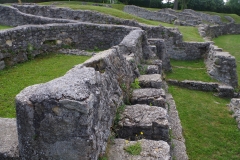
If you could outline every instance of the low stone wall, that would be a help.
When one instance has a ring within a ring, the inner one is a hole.
[[[186,88],[194,90],[207,91],[216,92],[219,85],[218,83],[211,82],[207,83],[209,82],[195,81],[189,80],[179,81],[170,79],[166,81],[169,82],[167,83],[174,85],[175,85]]]
[[[110,131],[117,108],[123,103],[123,95],[124,93],[120,87],[121,85],[129,86],[137,76],[137,59],[140,60],[150,54],[150,50],[148,48],[144,31],[140,30],[134,30],[127,36],[123,40],[118,46],[114,46],[113,48],[99,53],[81,65],[76,66],[65,74],[64,76],[53,80],[49,82],[28,87],[16,96],[17,122],[19,141],[20,158],[27,159],[97,159],[99,155],[105,152],[107,140],[110,135]],[[132,60],[124,58],[130,53],[134,55]]]
[[[72,23],[77,22],[77,21],[65,19],[55,19],[44,17],[39,16],[35,16],[33,15],[20,12],[19,10],[10,6],[8,6],[0,5],[0,23],[1,25],[14,26],[26,25],[33,24],[41,24],[58,23]]]
[[[238,126],[238,129],[240,129],[240,99],[238,98],[235,98],[231,99],[231,101],[229,105],[230,110],[233,112],[233,119],[234,117],[236,121]]]
[[[222,35],[233,34],[240,34],[240,24],[231,23],[227,23],[229,24],[217,25],[212,26],[206,25],[201,27],[200,34],[205,37],[206,36],[210,38],[214,38]]]
[[[52,6],[48,6],[30,5],[11,5],[15,8],[24,13],[33,15],[37,16],[41,16],[56,19],[66,19],[70,21],[85,22],[95,23],[102,24],[115,24],[122,25],[135,26],[139,27],[140,25],[135,21],[131,20],[127,20],[115,17],[109,15],[94,11],[84,10],[72,10],[68,8],[60,8]]]
[[[120,43],[125,36],[131,31],[136,29],[136,27],[121,26],[107,25],[101,25],[86,23],[70,23],[66,24],[49,24],[40,26],[38,25],[33,25],[23,26],[7,30],[0,31],[0,69],[2,69],[6,66],[14,65],[14,64],[25,61],[34,57],[39,54],[47,52],[52,52],[62,48],[71,48],[84,49],[84,50],[96,48],[103,50],[111,47]]]
[[[166,13],[158,12],[154,11],[150,11],[146,9],[132,5],[126,5],[124,8],[124,12],[126,12],[130,14],[136,15],[136,16],[151,20],[161,21],[164,22],[171,23],[176,19],[178,18],[174,15],[173,15]]]
[[[220,49],[213,45],[211,45],[210,50],[205,60],[205,61],[209,75],[213,78],[225,84],[232,85],[230,86],[237,87],[238,85],[238,79],[236,69],[236,61],[234,56],[232,56],[227,52],[222,52],[221,49]]]

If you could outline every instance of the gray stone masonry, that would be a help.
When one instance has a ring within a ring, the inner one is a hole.
[[[17,122],[19,142],[19,151],[22,159],[51,159],[56,160],[61,159],[66,160],[70,159],[83,160],[87,159],[96,160],[100,154],[105,153],[107,141],[110,134],[110,129],[117,109],[123,102],[125,95],[129,90],[124,91],[119,87],[123,84],[129,86],[137,76],[137,63],[132,61],[131,63],[124,58],[125,51],[131,51],[135,58],[141,60],[145,55],[149,55],[151,51],[147,49],[147,44],[145,32],[137,29],[124,38],[120,44],[108,50],[99,53],[88,60],[81,65],[77,65],[63,76],[46,83],[27,87],[16,96]]]
[[[177,17],[173,15],[167,13],[163,13],[154,11],[150,11],[146,9],[132,5],[126,5],[124,8],[124,12],[128,12],[127,13],[135,15],[139,17],[151,20],[161,21],[163,22],[172,23],[176,18],[177,20]]]
[[[111,147],[108,154],[108,159],[111,160],[171,160],[170,151],[170,147],[167,142],[161,141],[157,141],[142,139],[136,142],[137,141],[127,141],[123,139],[115,139],[114,142]],[[142,150],[140,154],[141,155],[132,155],[128,153],[124,150],[124,148],[130,145],[137,143],[138,142],[141,144]]]
[[[165,91],[162,89],[148,88],[145,88],[141,89],[137,89],[133,90],[132,96],[131,99],[131,104],[146,104],[161,107],[165,108],[166,107],[165,104],[166,100],[165,99]]]
[[[220,97],[224,97],[233,98],[234,96],[234,88],[232,86],[226,85],[219,85],[217,89],[218,93],[216,94]]]
[[[143,88],[162,88],[162,78],[160,74],[149,74],[147,75],[142,75],[139,77],[138,78],[140,87]]]
[[[216,79],[224,84],[225,84],[229,85],[233,87],[237,87],[238,85],[238,79],[236,69],[236,62],[235,57],[231,55],[227,52],[222,52],[213,45],[211,45],[211,48],[209,52],[205,61],[207,67],[208,73],[212,78]]]
[[[209,82],[196,81],[190,80],[179,81],[177,80],[168,79],[167,82],[170,84],[179,86],[190,89],[196,90],[207,91],[216,92],[219,85],[219,83]]]
[[[18,160],[19,155],[18,144],[17,130],[16,123],[16,119],[14,118],[0,118],[0,159],[3,160],[13,159],[14,160]]]
[[[49,52],[55,52],[61,48],[66,47],[84,50],[96,48],[103,50],[111,47],[120,43],[124,38],[128,34],[133,30],[139,29],[135,27],[108,25],[100,25],[88,23],[70,23],[68,24],[60,24],[34,25],[23,26],[8,30],[0,31],[0,68],[4,68],[4,66],[10,66],[20,62],[24,62],[30,58],[34,58],[38,54]]]
[[[240,129],[240,99],[238,98],[232,98],[230,104],[229,105],[230,109],[233,113],[233,119],[234,117],[238,125],[238,129]]]
[[[158,58],[163,61],[163,69],[166,71],[170,71],[171,69],[170,61],[169,56],[167,53],[165,41],[164,39],[158,39],[150,38],[149,40],[148,38],[148,42],[152,45],[155,45],[156,47],[156,53]]]
[[[126,106],[125,110],[124,111],[121,115],[120,122],[119,120],[117,134],[119,138],[123,138],[129,140],[138,140],[138,138],[144,137],[145,139],[169,141],[169,124],[167,118],[167,110],[163,108],[156,106],[152,106],[141,104],[135,104],[137,105]],[[143,135],[140,134],[142,131]]]

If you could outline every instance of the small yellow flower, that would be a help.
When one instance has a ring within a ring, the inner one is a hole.
[[[128,144],[130,142],[127,140],[125,140],[125,143]]]
[[[143,132],[140,132],[141,135],[143,135]]]
[[[137,133],[136,136],[137,138]]]

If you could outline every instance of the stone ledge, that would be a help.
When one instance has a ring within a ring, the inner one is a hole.
[[[231,101],[229,105],[230,109],[233,113],[233,115],[232,115],[236,120],[237,124],[238,122],[238,127],[240,130],[240,99],[238,98],[234,98],[232,99],[231,100]]]
[[[146,75],[141,75],[139,78],[138,76],[139,84],[141,87],[142,88],[161,88],[162,86],[162,78],[160,74],[150,74]]]
[[[0,155],[0,159],[6,159],[4,160],[11,159],[17,159],[19,158],[18,143],[17,130],[16,123],[16,119],[14,118],[0,118]]]
[[[136,105],[126,106],[126,107],[123,113],[121,114],[121,118],[119,122],[119,129],[117,132],[118,137],[126,139],[135,140],[139,137],[135,135],[140,135],[141,132],[143,132],[143,136],[145,139],[169,141],[169,124],[167,118],[167,110],[163,108],[155,106],[143,105],[138,104]]]
[[[166,107],[165,105],[166,99],[165,101],[166,96],[165,95],[165,91],[162,89],[149,88],[145,88],[143,89],[139,89],[133,90],[131,101],[131,104],[144,104],[156,106],[165,108]]]
[[[127,141],[123,139],[115,139],[113,145],[111,145],[108,155],[108,159],[111,160],[169,160],[171,159],[170,152],[170,147],[167,142],[161,141],[146,140],[144,139],[139,140],[138,142],[140,142],[142,149],[140,155],[134,155],[136,156],[131,155],[124,150],[124,147],[131,145],[136,143],[136,141]]]

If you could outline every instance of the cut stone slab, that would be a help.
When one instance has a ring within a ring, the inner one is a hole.
[[[174,145],[172,146],[174,146],[172,150],[173,150],[172,153],[173,151],[172,157],[173,155],[173,159],[178,160],[188,160],[188,157],[186,153],[186,147],[184,143],[184,142],[174,139],[173,138],[171,143]]]
[[[11,159],[17,159],[19,158],[18,141],[17,130],[16,123],[16,119],[14,118],[0,118],[0,158],[1,160],[4,159],[4,160]]]
[[[232,115],[235,119],[238,124],[238,128],[240,129],[240,98],[232,98],[229,106],[231,111],[233,111],[233,115]]]
[[[140,154],[141,155],[131,155],[123,149],[126,147],[134,144],[138,142],[134,141],[129,141],[122,139],[115,139],[114,142],[113,146],[112,144],[111,146],[108,153],[108,160],[169,160],[171,159],[170,152],[170,147],[167,142],[161,141],[157,141],[142,139],[138,141],[141,144],[142,150]]]
[[[131,104],[144,104],[156,106],[166,108],[165,104],[166,100],[165,101],[166,96],[165,95],[165,91],[162,89],[148,88],[145,88],[141,89],[137,89],[133,90],[131,101]]]
[[[234,96],[234,88],[232,86],[226,85],[219,85],[217,89],[218,91],[218,96],[221,97],[228,97],[233,98]]]
[[[168,117],[167,112],[167,110],[163,108],[155,106],[136,104],[137,105],[132,105],[126,106],[126,107],[123,113],[121,114],[121,118],[119,122],[119,129],[117,132],[118,137],[121,138],[133,140],[138,140],[139,136],[140,138],[144,137],[145,139],[169,141],[169,125],[167,117]],[[139,133],[143,133],[142,135]]]
[[[162,70],[162,68],[157,65],[146,65],[146,74],[161,74],[162,72],[161,68]]]
[[[142,75],[138,78],[139,82],[139,84],[141,87],[142,88],[161,88],[162,86],[162,78],[160,74],[150,74],[148,75]]]

